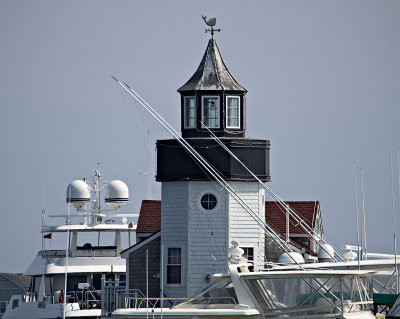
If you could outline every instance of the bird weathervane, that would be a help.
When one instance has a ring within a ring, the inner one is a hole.
[[[211,32],[212,37],[213,39],[214,32],[219,32],[222,30],[220,29],[214,29],[214,27],[216,24],[216,18],[211,18],[207,20],[207,18],[206,16],[202,16],[203,19],[208,26],[212,28],[206,29],[205,28],[205,32]]]

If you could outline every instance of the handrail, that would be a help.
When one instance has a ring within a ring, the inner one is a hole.
[[[211,301],[226,300],[233,301],[229,303],[222,303],[227,304],[236,305],[237,303],[235,299],[231,297],[214,297],[194,298],[196,299],[190,298],[149,298],[125,297],[126,302],[125,303],[126,308],[131,308],[137,309],[142,308],[146,308],[147,300],[152,303],[151,309],[160,308],[156,305],[161,305],[161,301],[166,302],[164,301],[168,301],[173,305],[169,308],[175,308],[184,305],[184,301],[190,301],[188,300],[197,301],[195,300],[201,301],[195,305],[204,305],[204,309],[207,309],[210,305],[219,304]],[[182,303],[177,304],[180,300]],[[133,307],[130,305],[134,305]]]

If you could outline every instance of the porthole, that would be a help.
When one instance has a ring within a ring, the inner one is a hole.
[[[209,211],[215,208],[217,204],[217,199],[213,194],[207,193],[202,196],[200,200],[201,207],[206,210]]]

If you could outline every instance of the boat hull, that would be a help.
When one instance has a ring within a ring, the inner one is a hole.
[[[64,304],[51,304],[45,301],[37,302],[26,302],[19,296],[13,296],[13,297],[8,305],[5,313],[2,319],[24,319],[28,318],[33,319],[54,319],[63,318],[64,312]],[[81,310],[78,303],[69,303],[65,305],[65,318],[76,318],[97,319],[101,317],[101,309],[93,309]]]
[[[119,319],[125,318],[134,319],[142,319],[147,317],[151,318],[155,317],[159,318],[160,316],[170,319],[196,318],[211,319],[231,318],[240,319],[248,318],[256,319],[261,318],[258,310],[254,309],[192,309],[184,308],[180,309],[176,308],[164,308],[161,313],[160,308],[151,309],[147,310],[142,308],[140,309],[118,309],[112,313],[112,318]]]

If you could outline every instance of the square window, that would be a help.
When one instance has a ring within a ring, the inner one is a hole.
[[[196,98],[194,97],[184,97],[184,128],[196,128]]]
[[[227,128],[240,128],[240,101],[239,97],[235,97],[229,96],[227,98],[226,109],[226,116]]]
[[[251,261],[254,261],[254,248],[252,247],[241,247],[244,251],[243,258],[244,256],[247,260]]]
[[[253,262],[254,262],[254,248],[252,247],[241,247],[244,251],[243,257],[245,257],[248,261]],[[254,264],[253,266],[249,266],[249,270],[252,271],[254,271]]]
[[[202,127],[207,127],[211,129],[214,128],[219,128],[220,126],[220,98],[217,96],[203,96],[202,99],[202,120],[203,124]]]

